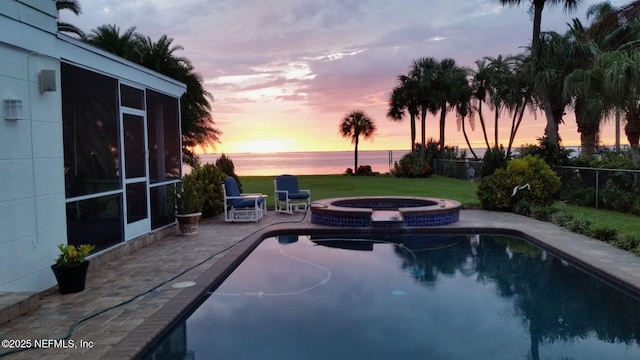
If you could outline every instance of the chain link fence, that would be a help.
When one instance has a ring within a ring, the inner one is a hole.
[[[562,187],[559,193],[559,198],[570,203],[582,206],[613,210],[626,213],[640,214],[640,170],[613,169],[565,166],[558,166],[554,168],[561,180]],[[451,160],[435,159],[433,168],[434,174],[454,178],[476,182],[480,181],[482,161]]]
[[[640,170],[613,169],[559,166],[555,168],[562,181],[561,199],[578,205],[615,210],[622,212],[629,212],[640,215]]]
[[[434,174],[454,178],[471,181],[480,181],[480,177],[482,164],[482,161],[456,160],[451,160],[435,159],[433,165],[433,170]]]

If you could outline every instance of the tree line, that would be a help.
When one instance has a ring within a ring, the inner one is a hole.
[[[594,154],[599,141],[600,124],[620,114],[626,122],[624,129],[629,142],[635,166],[640,166],[639,144],[640,140],[640,55],[638,51],[640,42],[640,0],[615,9],[609,2],[599,3],[587,8],[588,25],[574,18],[564,34],[540,31],[541,14],[545,4],[562,5],[566,11],[575,11],[581,0],[530,0],[530,6],[535,19],[532,42],[521,55],[486,57],[476,61],[473,69],[460,66],[451,58],[438,60],[429,56],[414,60],[407,73],[397,76],[397,85],[391,92],[387,117],[392,120],[399,121],[409,118],[411,130],[411,149],[416,149],[416,120],[421,120],[421,144],[426,144],[426,114],[439,115],[440,132],[438,145],[445,146],[445,119],[449,112],[455,112],[458,125],[473,156],[477,158],[467,134],[467,128],[474,129],[476,116],[479,120],[486,149],[499,149],[498,128],[506,117],[511,128],[505,155],[510,154],[516,134],[521,124],[525,111],[542,111],[547,121],[543,138],[554,153],[559,154],[560,142],[558,130],[568,109],[574,111],[581,142],[582,154],[588,156]],[[504,5],[519,5],[527,1],[499,0]],[[485,115],[487,108],[493,112],[493,119],[487,119]],[[489,134],[492,125],[494,134]]]

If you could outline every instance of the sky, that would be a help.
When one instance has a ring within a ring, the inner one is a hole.
[[[493,57],[520,54],[531,41],[532,23],[527,0],[520,6],[501,6],[499,0],[368,0],[79,0],[82,12],[78,17],[68,11],[61,11],[61,20],[72,23],[87,33],[101,25],[116,24],[122,33],[131,28],[155,41],[165,34],[184,49],[173,54],[189,59],[203,80],[205,89],[213,95],[212,114],[217,128],[222,131],[221,142],[213,148],[200,149],[201,152],[230,153],[353,150],[353,144],[338,134],[339,122],[352,110],[364,110],[374,121],[378,130],[372,141],[360,141],[359,150],[408,150],[410,146],[410,121],[393,122],[386,117],[389,95],[397,83],[397,77],[408,72],[412,61],[423,57],[452,58],[460,65],[475,68],[475,61],[487,56]],[[541,30],[565,32],[572,18],[578,17],[586,24],[585,14],[588,7],[599,1],[583,0],[576,12],[567,15],[560,6],[545,6]],[[543,135],[546,119],[542,113],[526,115],[513,145],[533,144]],[[580,145],[572,110],[568,110],[559,132],[565,146]],[[467,148],[462,131],[457,128],[455,116],[452,112],[447,118],[445,133],[447,145]],[[615,125],[609,120],[601,131],[601,143],[608,146],[615,142]],[[427,138],[439,138],[438,120],[430,114],[426,120]],[[477,118],[475,131],[467,130],[473,147],[482,147],[483,137]],[[506,147],[511,120],[505,115],[499,128],[500,140]],[[627,4],[629,0],[610,0],[615,8]],[[622,143],[627,143],[623,132]],[[487,132],[494,133],[491,125]]]

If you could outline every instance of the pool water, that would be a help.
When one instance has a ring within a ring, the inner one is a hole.
[[[490,235],[399,235],[374,239],[340,238],[325,236],[289,235],[265,239],[247,258],[185,321],[180,323],[146,358],[165,359],[204,358],[227,359],[640,359],[640,304],[637,300],[590,276],[519,238]]]

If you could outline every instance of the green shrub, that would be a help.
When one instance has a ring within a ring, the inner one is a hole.
[[[560,199],[565,200],[569,203],[581,206],[590,207],[595,207],[596,201],[596,193],[594,189],[586,187],[578,186],[574,186],[569,189],[561,195]]]
[[[370,165],[369,165],[359,165],[356,171],[356,175],[367,176],[371,176],[376,174],[372,171],[372,169]]]
[[[592,224],[589,220],[583,219],[578,218],[570,214],[566,213],[557,213],[551,216],[551,220],[554,224],[558,225],[574,232],[589,235],[591,230]]]
[[[546,135],[541,138],[538,138],[538,145],[529,144],[522,147],[518,151],[520,157],[533,156],[540,157],[545,162],[551,166],[560,165],[567,165],[571,163],[571,155],[574,150],[569,150],[560,145],[552,143]],[[562,142],[560,138],[558,142]]]
[[[504,181],[506,177],[506,171],[503,169],[498,169],[495,173],[482,179],[477,189],[477,195],[480,201],[482,208],[488,210],[505,210],[509,208],[508,195],[504,192],[497,192],[493,190],[504,187]]]
[[[611,243],[614,246],[621,249],[629,251],[633,251],[635,255],[640,255],[640,240],[634,236],[629,234],[623,234],[616,237]]]
[[[211,164],[206,164],[193,170],[190,175],[192,176],[200,182],[204,184],[205,192],[205,199],[202,211],[203,217],[209,217],[214,216],[223,212],[224,200],[222,185],[227,175],[220,170],[215,166]]]
[[[235,172],[235,167],[232,160],[227,156],[223,153],[215,162],[215,167],[219,169],[223,173],[227,176],[233,177],[236,181],[238,185],[240,192],[242,192],[242,185],[239,178]]]
[[[556,207],[545,205],[539,205],[537,204],[524,202],[522,201],[517,204],[516,210],[520,207],[520,211],[515,211],[516,213],[532,217],[538,220],[545,221],[549,221],[552,217],[557,211]]]
[[[595,189],[592,187],[595,181],[594,172],[589,170],[579,169],[568,169],[560,168],[555,170],[561,178],[562,186],[558,199],[569,203],[584,206],[591,207],[595,206],[596,194]]]
[[[575,220],[575,216],[572,215],[568,213],[562,212],[558,212],[551,217],[551,222],[552,222],[557,225],[562,227],[566,227],[565,225]]]
[[[578,218],[574,218],[573,220],[565,224],[564,227],[574,232],[586,235],[591,235],[591,231],[592,225],[591,221],[584,219]]]
[[[592,237],[608,243],[613,242],[618,237],[618,233],[617,229],[606,225],[593,225],[589,231],[589,235]]]
[[[608,182],[604,189],[601,193],[601,206],[605,208],[621,212],[630,212],[634,206],[634,202],[635,198],[634,194],[629,192],[625,192],[616,185]]]
[[[636,215],[640,215],[640,197],[634,195],[634,199],[633,204],[631,211],[631,213]]]
[[[192,173],[184,176],[181,180],[181,184],[178,184],[176,191],[176,195],[175,204],[177,213],[183,215],[201,212],[205,201],[206,185],[201,178],[195,176],[193,172]]]
[[[528,203],[537,206],[547,206],[552,204],[555,194],[560,188],[560,179],[549,166],[540,158],[533,156],[526,157],[509,161],[506,169],[497,169],[495,173],[483,179],[478,187],[477,194],[483,208],[491,210],[502,210],[515,212],[518,203]]]
[[[421,156],[419,151],[415,151],[417,152],[412,152],[405,155],[398,161],[394,163],[394,169],[392,170],[392,174],[397,177],[405,177],[409,178],[426,177],[432,175],[432,168],[426,162],[424,167],[421,166]]]
[[[626,150],[618,152],[604,148],[598,151],[597,156],[587,157],[580,156],[572,159],[570,165],[574,166],[615,169],[635,169],[632,159],[631,152],[630,150]]]
[[[493,148],[485,152],[480,173],[481,179],[491,175],[495,173],[496,170],[506,168],[508,161],[503,147],[498,148]]]

